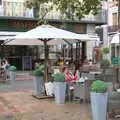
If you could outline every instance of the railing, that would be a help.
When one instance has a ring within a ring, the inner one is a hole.
[[[89,15],[82,19],[83,20],[87,20],[91,21],[102,22],[107,23],[107,10],[101,10],[98,12],[99,13],[94,16],[95,15]]]
[[[8,16],[23,17],[28,17],[33,18],[34,16],[33,9],[26,9],[23,4],[23,2],[5,2],[7,1],[3,2],[3,6],[0,7],[0,16]],[[94,16],[95,15],[89,15],[87,16],[83,19],[81,20],[92,21],[98,22],[102,22],[106,23],[107,21],[107,10],[103,9],[101,10],[100,10],[98,14]],[[60,19],[61,15],[60,13],[54,10],[55,11],[51,11],[46,17],[46,18],[53,19]]]

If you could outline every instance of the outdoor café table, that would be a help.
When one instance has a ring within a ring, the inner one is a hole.
[[[76,82],[76,84],[73,84],[74,89],[73,94],[73,98],[75,101],[77,97],[77,100],[88,102],[90,101],[90,86],[94,80],[92,79],[90,79],[92,80],[88,79],[83,82]]]

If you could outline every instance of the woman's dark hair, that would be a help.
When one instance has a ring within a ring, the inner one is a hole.
[[[62,69],[62,72],[64,72],[67,67],[65,65]]]

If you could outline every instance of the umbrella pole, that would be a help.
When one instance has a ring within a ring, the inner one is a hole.
[[[45,62],[45,69],[44,82],[48,82],[48,73],[47,75],[48,71],[47,73],[47,67],[48,57],[47,46],[47,42],[48,41],[44,40],[44,50]]]

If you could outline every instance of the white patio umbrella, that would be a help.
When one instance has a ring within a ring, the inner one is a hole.
[[[44,45],[45,49],[45,69],[46,67],[45,72],[45,81],[47,81],[47,61],[48,57],[47,52],[47,45],[56,45],[68,43],[73,43],[78,41],[76,40],[87,41],[85,40],[90,40],[92,39],[87,36],[86,38],[86,35],[82,35],[71,32],[57,28],[50,25],[43,25],[39,26],[26,32],[22,33],[17,35],[11,39],[11,38],[4,42],[5,45]]]

